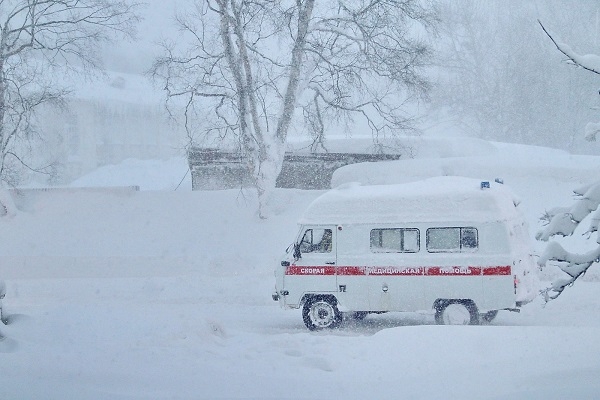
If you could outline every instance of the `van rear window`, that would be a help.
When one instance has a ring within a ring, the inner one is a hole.
[[[370,235],[370,247],[372,252],[381,252],[385,253],[402,252],[416,253],[420,250],[419,241],[419,230],[412,228],[393,228],[391,229],[372,229]]]
[[[429,228],[427,231],[427,250],[430,252],[449,252],[472,251],[478,248],[478,234],[476,228],[468,227],[446,227],[444,228]]]

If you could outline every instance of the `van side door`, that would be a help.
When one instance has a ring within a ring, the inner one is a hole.
[[[428,308],[432,305],[421,306],[422,295],[425,281],[423,275],[425,270],[420,249],[420,230],[414,226],[375,228],[370,230],[370,250],[372,262],[366,270],[367,275],[370,311],[412,311]]]
[[[301,293],[311,293],[336,292],[336,270],[337,256],[336,245],[337,240],[336,227],[332,226],[305,226],[301,231],[298,241],[300,253],[300,258],[291,263],[286,269],[285,276],[285,286],[290,292]]]

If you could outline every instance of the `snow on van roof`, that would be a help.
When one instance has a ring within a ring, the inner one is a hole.
[[[306,224],[388,223],[400,221],[415,222],[478,222],[508,220],[521,216],[516,209],[518,202],[509,188],[502,184],[489,181],[489,188],[482,188],[482,181],[470,178],[444,176],[403,184],[363,186],[356,183],[349,183],[327,192],[316,199],[309,206],[298,223]]]

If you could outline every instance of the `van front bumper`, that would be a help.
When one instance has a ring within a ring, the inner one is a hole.
[[[272,297],[274,301],[276,301],[280,300],[283,296],[286,296],[290,293],[286,290],[282,290],[278,292],[277,291],[272,294]]]

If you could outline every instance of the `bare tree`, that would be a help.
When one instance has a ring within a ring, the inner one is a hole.
[[[546,213],[543,218],[547,223],[545,229],[539,232],[536,237],[539,240],[547,241],[554,236],[571,236],[585,219],[589,220],[589,227],[583,230],[582,236],[588,239],[596,233],[596,247],[584,253],[576,253],[568,251],[556,241],[550,242],[546,247],[538,262],[539,266],[544,266],[550,261],[556,262],[559,268],[569,276],[555,281],[543,292],[547,301],[557,298],[567,287],[573,285],[578,278],[584,275],[593,264],[600,262],[600,235],[598,231],[600,224],[600,181],[591,184],[574,190],[577,200],[570,208],[555,208]],[[569,61],[575,65],[593,73],[600,74],[600,57],[596,55],[580,55],[574,51],[566,44],[557,42],[538,19],[538,22],[543,30],[561,53],[568,57]]]
[[[440,39],[437,43],[439,70],[438,82],[432,94],[433,106],[469,134],[486,139],[540,145],[579,151],[582,142],[576,134],[595,113],[588,105],[597,99],[589,89],[594,83],[595,76],[579,73],[566,66],[557,64],[562,54],[548,50],[552,45],[534,22],[541,14],[568,35],[588,41],[594,36],[587,28],[594,18],[596,4],[588,1],[574,0],[571,7],[565,7],[561,0],[530,1],[510,0],[454,0],[441,3]]]
[[[195,11],[177,17],[177,24],[190,44],[182,48],[175,43],[164,43],[164,56],[157,59],[150,71],[154,79],[162,84],[167,93],[167,106],[173,113],[181,106],[190,138],[198,134],[205,138],[233,138],[244,159],[259,194],[259,214],[264,218],[266,201],[281,168],[288,134],[299,110],[316,145],[324,146],[324,135],[329,120],[341,124],[360,119],[376,138],[403,130],[412,129],[411,118],[404,114],[402,106],[408,98],[425,95],[429,83],[420,74],[430,55],[429,47],[413,33],[433,28],[437,18],[435,7],[418,0],[376,0],[321,2],[313,0],[278,1],[272,0],[249,1],[243,0],[195,0]]]
[[[600,74],[600,56],[595,55],[591,54],[583,56],[579,54],[572,50],[570,46],[564,43],[558,43],[553,37],[547,30],[539,19],[538,22],[544,32],[551,40],[560,52],[564,54],[573,64],[578,66],[593,73]]]
[[[23,167],[46,173],[49,168],[30,165],[25,155],[32,136],[37,133],[32,122],[32,118],[37,108],[44,104],[62,104],[69,91],[61,85],[57,75],[75,71],[87,73],[100,67],[99,44],[111,40],[115,34],[132,37],[138,17],[135,12],[140,4],[125,0],[0,0],[0,179],[3,184],[14,184],[18,177],[18,170]]]

